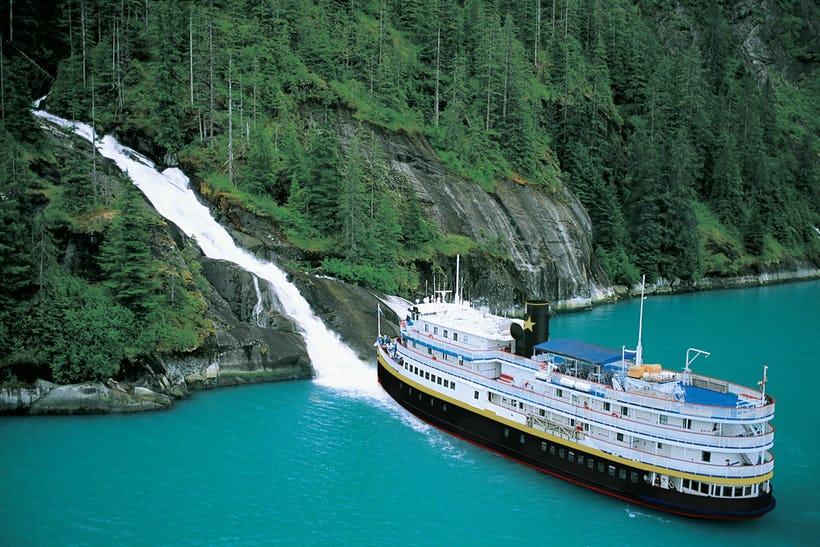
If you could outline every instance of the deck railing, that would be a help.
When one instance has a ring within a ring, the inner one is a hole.
[[[763,421],[771,419],[774,414],[774,405],[771,401],[761,406],[744,406],[736,408],[694,404],[618,390],[606,385],[591,382],[596,388],[597,393],[600,397],[626,405],[650,410],[667,412],[687,417],[745,422]],[[420,337],[414,339],[417,344],[460,356],[469,362],[497,360],[520,368],[527,371],[539,371],[539,365],[531,359],[500,350],[471,350],[432,336],[419,333]],[[757,391],[738,384],[720,381],[730,391],[752,400],[759,399],[760,395]],[[703,384],[708,384],[717,380],[701,375],[692,375],[693,380]]]

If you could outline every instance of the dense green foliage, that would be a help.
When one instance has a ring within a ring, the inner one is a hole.
[[[447,165],[492,191],[494,179],[508,177],[550,190],[564,182],[579,196],[593,219],[596,252],[615,281],[634,281],[636,272],[687,280],[708,273],[733,274],[743,266],[731,260],[715,273],[705,268],[715,247],[698,226],[696,204],[704,204],[717,216],[724,234],[742,234],[731,252],[741,257],[783,253],[817,258],[818,152],[817,38],[809,25],[819,13],[811,3],[783,0],[755,5],[751,11],[706,0],[687,0],[671,8],[653,1],[374,0],[354,2],[272,0],[235,2],[87,2],[64,4],[60,24],[97,28],[93,39],[74,31],[50,99],[52,108],[90,119],[93,98],[97,123],[106,130],[149,135],[162,151],[178,154],[212,182],[227,176],[230,186],[220,189],[243,202],[240,192],[267,198],[284,210],[274,214],[296,243],[329,258],[325,267],[351,278],[390,279],[400,267],[436,252],[438,236],[416,211],[388,207],[413,194],[390,171],[373,142],[371,127],[425,134]],[[337,124],[342,105],[367,124],[355,135],[340,135]],[[752,25],[762,23],[766,29],[757,48],[739,49]],[[751,68],[753,55],[773,58],[767,66]],[[379,288],[406,290],[408,286],[377,282]],[[387,271],[356,274],[361,268]]]
[[[177,250],[168,233],[131,183],[117,178],[94,163],[89,148],[57,152],[66,155],[52,172],[53,180],[34,174],[31,163],[40,169],[54,161],[51,147],[20,144],[4,128],[0,133],[0,240],[3,289],[0,301],[0,381],[29,380],[43,376],[59,382],[106,379],[134,369],[146,355],[195,349],[213,329],[205,316],[205,305],[196,276],[197,263]]]
[[[153,143],[157,160],[177,158],[204,181],[203,189],[275,220],[289,238],[328,272],[390,292],[410,292],[419,284],[414,264],[479,245],[496,253],[494,241],[472,242],[441,233],[426,218],[411,188],[380,151],[379,133],[397,131],[425,138],[448,167],[492,192],[496,180],[507,177],[549,193],[566,184],[581,200],[592,218],[595,256],[614,282],[634,282],[638,276],[695,279],[706,274],[733,275],[760,264],[799,256],[818,261],[820,93],[816,3],[795,0],[736,3],[697,0],[668,3],[651,0],[243,0],[237,1],[75,0],[53,3],[39,0],[15,6],[2,40],[3,119],[0,192],[0,262],[4,284],[0,341],[12,354],[2,362],[50,363],[57,378],[77,377],[72,360],[51,365],[57,350],[47,355],[14,337],[24,314],[33,322],[53,304],[64,318],[76,313],[100,332],[131,332],[106,349],[122,360],[154,348],[177,348],[195,344],[203,327],[185,315],[201,303],[179,265],[155,264],[158,231],[129,191],[99,184],[79,160],[63,162],[58,182],[36,181],[26,156],[34,125],[26,109],[35,93],[50,89],[49,108],[136,141]],[[67,238],[103,238],[94,264],[77,272],[63,263]],[[132,335],[146,321],[163,323],[163,333]],[[71,341],[72,336],[51,329],[42,338]],[[100,378],[110,373],[101,363],[84,374]],[[34,298],[25,312],[19,303]]]

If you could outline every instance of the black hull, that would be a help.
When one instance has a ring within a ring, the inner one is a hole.
[[[587,488],[637,504],[689,517],[726,520],[755,519],[774,509],[775,501],[771,493],[754,498],[728,499],[699,496],[651,486],[642,480],[643,470],[602,458],[599,453],[590,454],[561,443],[559,439],[547,440],[491,419],[462,406],[447,401],[405,383],[379,360],[378,367],[378,378],[381,385],[389,395],[410,412],[439,429],[479,446],[549,474]]]

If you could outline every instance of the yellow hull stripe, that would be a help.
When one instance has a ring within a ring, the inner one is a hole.
[[[611,462],[615,462],[645,471],[716,484],[736,486],[750,485],[763,482],[773,477],[773,471],[761,476],[742,478],[729,478],[695,474],[682,472],[639,462],[613,455],[595,448],[554,436],[548,433],[502,417],[490,411],[476,408],[466,404],[462,401],[438,392],[433,391],[409,378],[398,374],[384,359],[380,352],[377,359],[389,373],[406,384],[422,392],[440,399],[461,408],[495,421],[526,432],[533,436],[585,452]]]

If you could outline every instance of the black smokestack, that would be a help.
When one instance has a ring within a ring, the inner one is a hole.
[[[530,357],[532,354],[533,346],[548,340],[549,336],[549,302],[545,301],[528,301],[526,304],[526,313],[523,326],[523,355]]]

